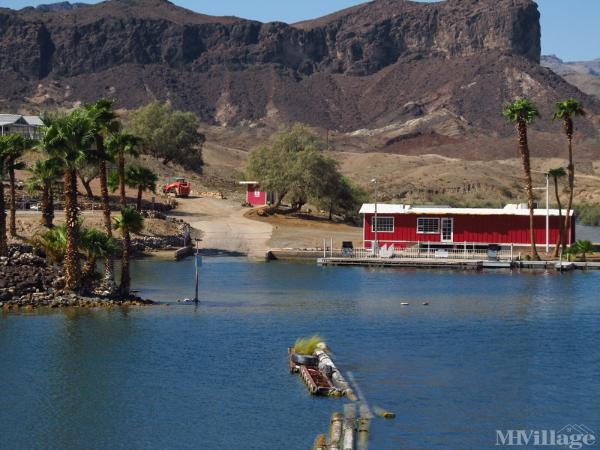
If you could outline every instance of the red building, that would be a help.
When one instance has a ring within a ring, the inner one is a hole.
[[[272,202],[272,195],[266,192],[261,190],[258,182],[254,181],[242,181],[238,184],[246,186],[246,202],[253,206],[264,206]]]
[[[419,243],[448,247],[467,243],[482,246],[493,244],[504,246],[530,246],[529,211],[526,205],[508,205],[501,209],[434,207],[414,207],[409,205],[389,204],[377,204],[377,238],[380,247],[393,244],[396,249]],[[536,209],[534,219],[535,236],[537,245],[546,245],[547,236],[551,248],[555,245],[559,236],[560,222],[558,210],[548,210],[549,233],[546,232],[547,209]],[[375,238],[375,204],[364,204],[359,212],[363,215],[363,231],[364,247],[371,248]],[[569,245],[575,241],[575,216],[571,213],[569,230],[567,238]]]

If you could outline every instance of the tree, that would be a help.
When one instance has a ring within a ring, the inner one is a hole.
[[[0,256],[8,256],[8,245],[6,225],[5,201],[4,188],[5,164],[7,148],[7,140],[0,138]]]
[[[117,114],[114,110],[114,101],[107,99],[100,99],[92,104],[85,105],[88,116],[95,125],[94,141],[95,145],[94,161],[98,168],[98,174],[100,185],[104,227],[105,232],[110,238],[112,235],[112,227],[110,201],[107,180],[107,163],[113,159],[111,154],[107,151],[105,143],[107,138],[120,130],[121,126]],[[107,256],[104,260],[105,280],[106,288],[112,292],[116,289],[114,281],[114,268],[112,256]]]
[[[555,103],[556,110],[552,119],[561,119],[563,122],[563,129],[566,135],[568,144],[568,163],[567,170],[568,176],[569,196],[566,211],[565,224],[562,230],[562,234],[561,238],[563,251],[566,249],[567,241],[566,236],[569,231],[571,210],[573,205],[575,169],[574,165],[572,143],[574,130],[573,121],[573,117],[578,116],[585,116],[585,111],[582,103],[575,99],[571,98],[566,100]]]
[[[107,259],[112,258],[118,249],[118,245],[115,239],[98,229],[90,228],[92,229],[84,229],[81,234],[80,248],[86,256],[87,260],[83,272],[82,279],[86,288],[89,289],[95,272],[96,263],[99,258]]]
[[[126,176],[126,184],[130,187],[138,190],[136,207],[139,212],[142,208],[142,195],[144,191],[150,191],[155,193],[158,180],[158,176],[151,170],[142,166],[131,165],[127,167]]]
[[[91,161],[84,161],[77,170],[77,175],[83,186],[86,192],[86,195],[89,200],[94,200],[94,195],[93,191],[91,187],[91,182],[99,177],[99,169],[96,163]],[[90,157],[89,155],[88,158],[92,159],[96,157],[90,153]]]
[[[560,230],[557,242],[554,253],[554,257],[557,257],[559,255],[559,251],[561,247],[563,232],[562,232],[564,224],[562,218],[562,207],[558,187],[558,179],[567,175],[563,167],[553,169],[549,170],[548,174],[553,180],[556,200],[559,212],[559,220]]]
[[[40,190],[42,191],[41,206],[42,213],[41,224],[48,228],[53,228],[54,208],[54,198],[53,185],[59,180],[61,171],[60,163],[57,159],[48,158],[50,159],[36,161],[30,171],[32,175],[27,182],[27,188],[30,193]]]
[[[194,113],[174,110],[169,102],[163,105],[156,101],[132,112],[130,121],[127,125],[128,131],[138,136],[143,140],[142,151],[155,157],[162,159],[164,164],[175,161],[190,169],[199,170],[202,166],[202,146],[206,140],[204,135],[198,132],[199,124],[198,119]]]
[[[519,151],[521,155],[524,173],[525,185],[528,197],[528,203],[530,214],[530,237],[532,256],[534,260],[540,260],[536,245],[534,223],[534,201],[530,161],[530,153],[528,145],[527,128],[539,115],[537,107],[530,101],[526,99],[521,99],[505,106],[503,114],[508,120],[516,125],[518,140]]]
[[[119,294],[123,296],[128,296],[129,294],[131,281],[130,276],[129,262],[130,262],[131,233],[139,233],[142,231],[144,224],[144,219],[142,215],[133,208],[124,208],[121,212],[121,216],[113,218],[114,222],[114,228],[120,232],[123,239],[122,252],[121,281],[119,289]]]
[[[125,156],[127,155],[135,157],[139,156],[139,147],[141,143],[141,139],[137,136],[126,133],[118,133],[111,136],[107,143],[108,150],[117,160],[117,172],[119,177],[120,197],[121,207],[122,209],[127,207],[126,193],[125,188],[126,183],[125,164]]]
[[[277,200],[272,209],[277,209],[288,195],[292,198],[292,202],[297,204],[306,201],[312,188],[311,184],[315,179],[315,174],[320,162],[330,164],[320,158],[326,145],[324,141],[308,127],[302,124],[296,124],[289,128],[282,128],[271,137],[268,143],[260,147],[250,155],[247,170],[248,175],[260,182],[264,189],[275,192]],[[318,157],[319,161],[314,160]]]
[[[52,157],[59,161],[64,170],[63,176],[65,201],[66,233],[67,241],[65,255],[65,287],[69,290],[77,290],[80,285],[80,277],[81,273],[78,252],[79,228],[77,198],[77,179],[76,172],[79,165],[86,157],[92,146],[95,132],[95,125],[82,110],[78,109],[67,116],[56,119],[47,128],[43,137],[43,146],[48,149]]]
[[[66,225],[62,224],[48,230],[43,233],[34,235],[32,242],[38,248],[43,250],[47,259],[53,262],[58,263],[63,261],[65,256],[65,251],[67,243],[67,234]]]
[[[592,253],[596,250],[592,242],[588,240],[578,240],[572,247],[574,254],[581,254],[584,261],[587,261],[587,254]]]
[[[16,182],[15,171],[24,169],[26,165],[18,160],[29,150],[34,146],[34,141],[17,133],[3,136],[2,138],[6,140],[5,153],[5,163],[9,178],[11,198],[10,204],[9,233],[11,237],[16,237]]]

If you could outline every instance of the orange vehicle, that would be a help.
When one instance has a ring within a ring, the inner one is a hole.
[[[173,194],[177,197],[181,197],[185,198],[189,196],[191,191],[191,183],[186,181],[185,178],[176,178],[174,181],[168,184],[163,187],[163,193],[168,194]]]

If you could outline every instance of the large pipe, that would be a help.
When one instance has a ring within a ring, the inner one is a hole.
[[[343,450],[355,450],[355,435],[354,435],[356,424],[356,403],[351,403],[344,406],[344,413],[345,417],[343,429]]]
[[[319,369],[326,373],[331,371],[331,377],[335,385],[341,390],[343,394],[347,396],[350,400],[355,401],[357,400],[356,396],[350,386],[344,378],[340,371],[335,365],[329,355],[323,350],[316,350],[315,353],[319,360]]]
[[[342,436],[343,415],[337,412],[333,414],[331,420],[330,437],[329,450],[339,450]]]

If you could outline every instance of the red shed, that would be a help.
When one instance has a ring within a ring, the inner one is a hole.
[[[254,181],[242,181],[238,184],[246,186],[246,202],[253,206],[264,206],[272,202],[272,195],[266,192],[261,190],[258,182]]]
[[[502,246],[530,246],[529,211],[527,205],[519,204],[506,205],[503,209],[471,208],[455,208],[443,206],[415,206],[395,204],[377,204],[377,237],[380,247],[393,244],[395,248],[402,248],[419,242],[448,246],[465,243],[483,245],[495,244]],[[547,238],[550,246],[554,247],[559,236],[560,222],[558,210],[536,209],[534,219],[536,241],[537,245],[545,245]],[[363,237],[365,246],[370,249],[375,239],[374,217],[375,204],[364,204],[359,212],[363,215]],[[575,217],[571,211],[570,226],[567,238],[569,245],[575,241]],[[547,216],[549,224],[547,234],[546,229]]]

